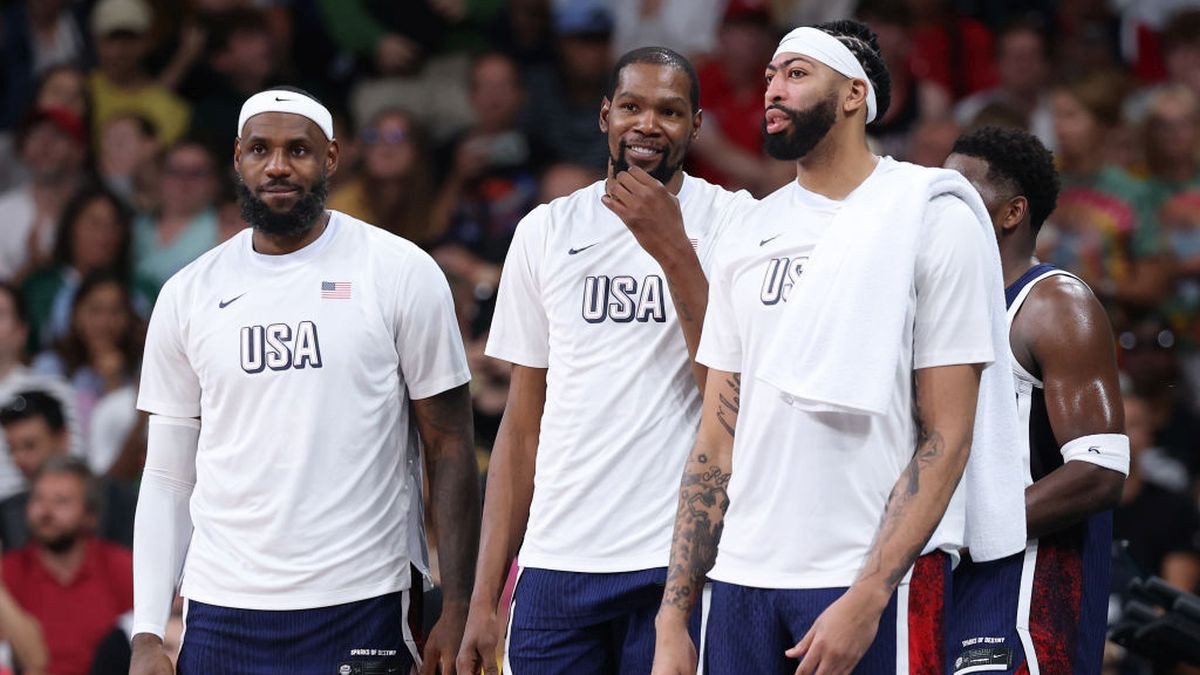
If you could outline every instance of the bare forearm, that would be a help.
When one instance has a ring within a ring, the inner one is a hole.
[[[1119,503],[1124,476],[1116,471],[1085,462],[1074,461],[1066,463],[1029,487],[1025,490],[1027,529],[1029,538],[1036,538],[1058,531],[1082,521],[1096,513],[1113,508]]]
[[[439,570],[445,604],[465,607],[470,596],[478,542],[480,510],[478,490],[478,473],[473,444],[473,429],[469,391],[466,384],[429,398],[413,402],[414,413],[425,450],[430,494],[429,498],[433,525],[437,534]]]
[[[952,445],[935,429],[925,435],[912,459],[901,475],[889,497],[880,527],[863,568],[855,584],[871,585],[885,597],[890,597],[925,546],[942,517],[963,472],[969,451],[969,439],[956,439]]]
[[[448,604],[461,603],[465,606],[471,594],[473,564],[476,558],[479,530],[480,508],[478,490],[478,474],[473,448],[469,440],[462,438],[457,448],[440,450],[438,458],[430,463],[430,491],[432,515],[438,533],[438,556],[443,594]]]
[[[659,614],[660,620],[685,622],[696,602],[706,575],[715,562],[729,500],[727,490],[731,475],[733,446],[740,403],[740,374],[714,370],[708,372],[703,415],[695,444],[684,470],[682,478],[666,585]]]
[[[528,521],[533,488],[534,472],[533,462],[517,453],[500,438],[493,452],[488,474],[479,558],[476,571],[473,601],[493,608],[498,601],[510,565],[519,550]]]
[[[707,448],[698,446],[689,460],[682,479],[680,494],[667,579],[660,614],[686,621],[697,601],[707,573],[715,562],[725,514],[729,503],[727,488],[730,477],[730,467],[710,455]]]
[[[688,243],[687,248],[676,252],[670,259],[662,262],[663,268],[676,312],[677,319],[684,336],[695,381],[702,395],[707,377],[707,368],[695,361],[698,349],[707,306],[708,284],[695,252]]]
[[[18,661],[26,672],[43,672],[48,666],[48,652],[41,629],[36,620],[22,609],[5,589],[0,586],[0,630],[7,638]]]

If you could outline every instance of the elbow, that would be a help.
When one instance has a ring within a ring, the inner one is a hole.
[[[1097,467],[1098,476],[1096,481],[1095,498],[1099,505],[1098,511],[1115,509],[1120,504],[1126,476],[1118,471]]]

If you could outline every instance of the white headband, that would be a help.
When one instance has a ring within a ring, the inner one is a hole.
[[[877,107],[874,89],[861,64],[849,49],[839,40],[831,35],[813,27],[806,26],[794,29],[783,38],[776,49],[773,59],[783,53],[797,53],[823,63],[835,71],[851,79],[859,79],[865,82],[867,87],[867,123],[872,122],[876,116]]]
[[[237,134],[240,138],[245,125],[250,118],[258,114],[270,112],[290,113],[302,116],[317,124],[329,140],[333,140],[334,134],[332,116],[327,108],[308,96],[287,90],[266,90],[252,96],[243,103],[239,117]]]

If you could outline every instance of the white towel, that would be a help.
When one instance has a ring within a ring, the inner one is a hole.
[[[994,360],[982,373],[971,452],[963,479],[967,500],[965,541],[974,560],[994,560],[1023,550],[1026,538],[1020,433],[1009,356],[1002,269],[991,220],[975,188],[957,172],[899,163],[875,174],[844,202],[828,231],[814,251],[787,304],[781,324],[754,375],[781,390],[791,404],[804,410],[881,416],[892,394],[893,378],[901,357],[903,326],[909,294],[914,278],[921,228],[927,206],[937,195],[953,194],[970,206],[987,236],[981,239],[987,255]]]

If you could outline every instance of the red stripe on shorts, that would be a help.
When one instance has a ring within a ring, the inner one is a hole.
[[[909,673],[941,673],[944,669],[944,653],[946,570],[947,553],[938,551],[919,557],[915,562],[909,585],[908,619]]]

